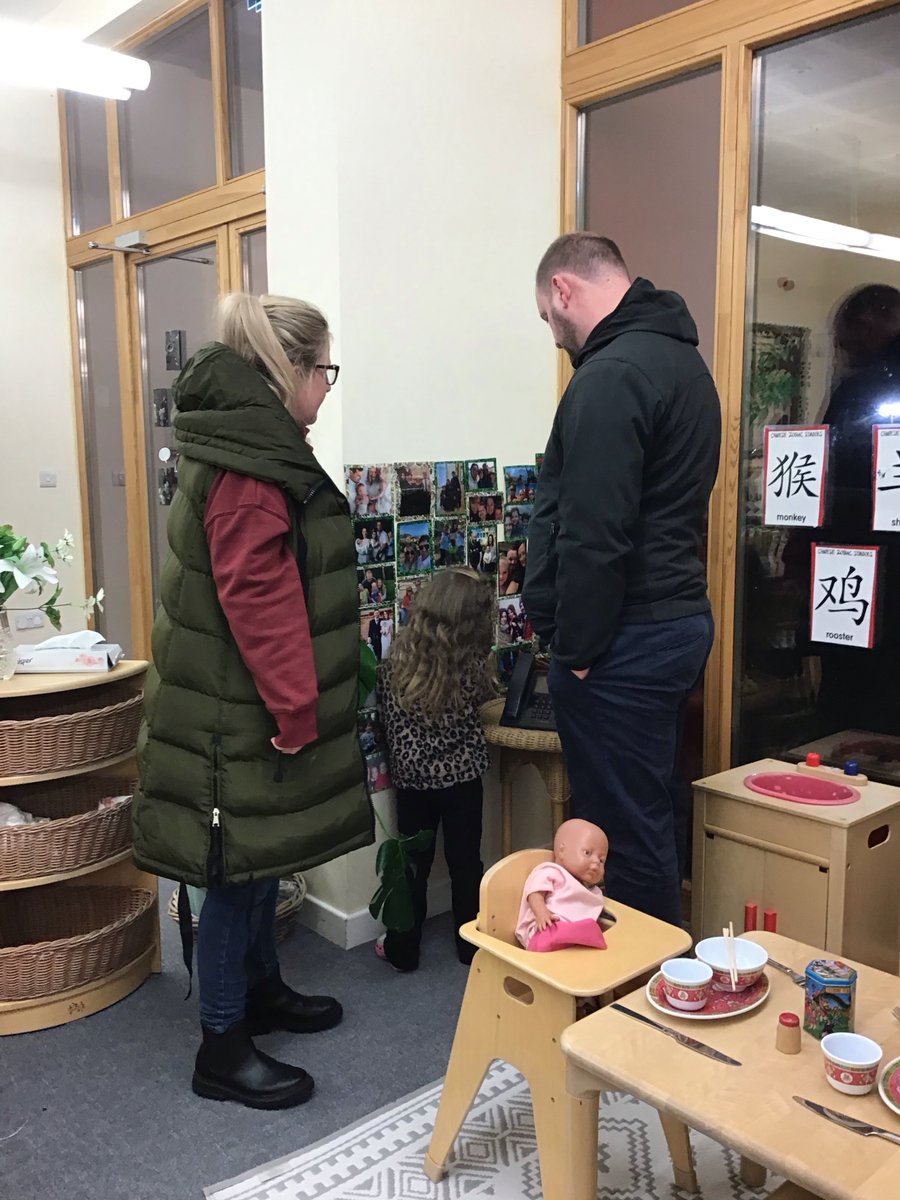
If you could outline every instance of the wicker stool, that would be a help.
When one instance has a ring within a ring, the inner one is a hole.
[[[482,706],[480,713],[487,742],[500,748],[501,808],[502,825],[501,842],[501,854],[504,858],[512,852],[512,834],[513,776],[522,765],[533,764],[538,770],[551,799],[553,834],[566,818],[570,792],[559,737],[556,732],[523,729],[501,726],[499,722],[504,708],[504,699],[496,699]]]

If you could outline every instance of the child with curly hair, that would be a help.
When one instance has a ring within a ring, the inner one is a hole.
[[[483,775],[491,763],[478,709],[497,692],[491,653],[495,593],[481,574],[465,566],[440,573],[420,589],[406,625],[397,636],[390,659],[380,674],[379,699],[396,794],[399,834],[408,835],[443,827],[445,857],[450,875],[453,918],[458,958],[469,965],[476,949],[459,937],[458,927],[476,917],[483,866],[481,859]],[[427,883],[436,850],[434,838],[428,848],[412,855],[414,926],[409,932],[389,931],[376,941],[376,952],[399,971],[412,971],[418,968],[422,933],[427,911]]]

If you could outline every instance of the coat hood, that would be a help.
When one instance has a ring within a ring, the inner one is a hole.
[[[656,289],[648,280],[637,277],[615,310],[594,328],[579,353],[573,357],[573,366],[577,369],[594,354],[625,333],[641,332],[658,334],[695,346],[699,341],[696,325],[682,297],[675,292]]]
[[[283,486],[302,504],[310,492],[326,476],[299,428],[261,372],[223,344],[214,342],[201,348],[186,365],[175,383],[175,449],[185,458]]]

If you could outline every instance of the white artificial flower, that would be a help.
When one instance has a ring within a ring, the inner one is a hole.
[[[70,563],[74,560],[74,556],[69,552],[74,546],[74,536],[66,529],[64,534],[57,542],[54,548],[55,553],[60,560],[65,563]]]
[[[95,598],[97,608],[98,608],[101,613],[104,612],[102,602],[105,597],[105,591],[102,586],[98,591]]]
[[[18,588],[22,590],[31,590],[35,584],[40,589],[45,584],[55,587],[58,582],[57,572],[46,560],[42,549],[29,544],[17,559],[0,559],[0,571],[11,571]]]

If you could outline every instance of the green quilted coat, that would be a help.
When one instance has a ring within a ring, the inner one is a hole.
[[[180,477],[168,524],[170,553],[163,569],[145,698],[145,718],[138,741],[139,784],[134,801],[134,855],[138,864],[151,872],[203,888],[283,875],[328,861],[374,841],[373,816],[364,785],[364,767],[356,727],[359,633],[354,542],[345,498],[317,462],[295,423],[258,371],[223,345],[212,343],[194,355],[177,381],[175,430]],[[209,490],[223,468],[280,485],[286,493],[293,526],[292,541],[306,592],[318,684],[318,739],[293,757],[276,752],[270,741],[277,730],[238,651],[217,596],[202,519]]]

